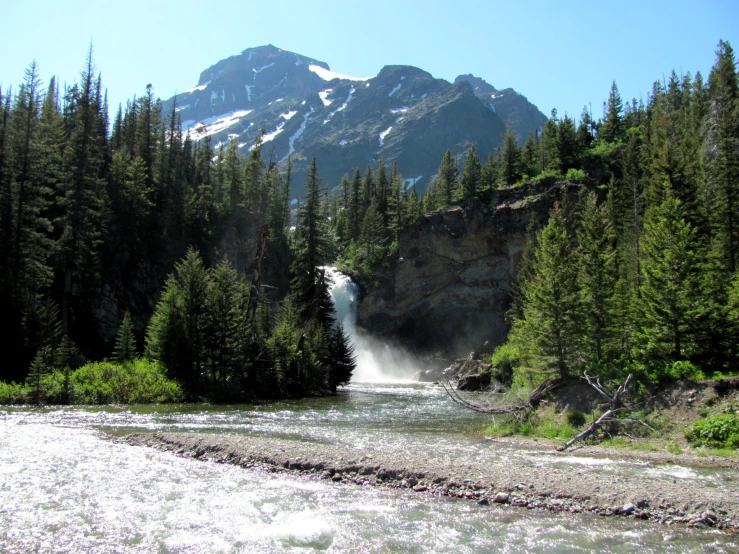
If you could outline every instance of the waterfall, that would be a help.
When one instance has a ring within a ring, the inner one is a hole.
[[[357,359],[357,364],[352,377],[352,382],[385,382],[411,379],[414,373],[420,369],[413,357],[402,349],[377,338],[371,336],[364,330],[356,326],[358,303],[358,287],[350,278],[332,267],[326,267],[326,275],[333,282],[330,286],[330,292],[336,312],[337,321],[341,322],[348,335]]]

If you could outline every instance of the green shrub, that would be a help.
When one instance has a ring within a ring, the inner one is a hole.
[[[666,365],[665,376],[670,380],[697,380],[705,378],[705,376],[701,370],[689,361],[674,361]]]
[[[514,367],[519,363],[519,357],[517,348],[510,343],[507,343],[496,348],[491,357],[491,378],[508,388],[512,385],[514,372]]]
[[[57,403],[92,404],[100,404],[119,403],[124,404],[177,402],[182,400],[184,396],[179,384],[167,378],[163,367],[157,362],[142,358],[127,363],[101,362],[87,364],[74,371],[67,377],[63,371],[55,371],[50,378],[49,389],[49,399]]]
[[[575,427],[580,427],[586,423],[586,419],[585,415],[581,412],[576,410],[566,412],[566,420],[569,425]]]
[[[582,170],[572,168],[567,171],[566,180],[573,182],[583,182],[587,177],[586,173]]]
[[[723,414],[697,421],[687,427],[684,431],[685,436],[692,446],[699,446],[739,448],[739,415],[735,414]]]
[[[564,175],[557,170],[552,169],[548,169],[543,171],[531,179],[531,182],[538,182],[546,180],[558,181],[563,179]]]
[[[27,402],[27,388],[22,384],[12,382],[10,383],[0,382],[0,405],[23,404]]]

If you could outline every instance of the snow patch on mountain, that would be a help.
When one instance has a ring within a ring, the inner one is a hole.
[[[305,129],[308,119],[311,113],[313,113],[313,108],[311,107],[310,111],[304,114],[304,118],[300,126],[296,131],[289,139],[289,147],[287,155],[283,159],[283,160],[295,152],[295,143],[300,137],[303,133]]]
[[[352,98],[355,91],[355,87],[351,87],[350,91],[346,100],[341,106],[329,114],[327,118],[323,122],[324,125],[329,122],[334,115],[339,112],[345,109]]]
[[[274,62],[272,62],[268,64],[258,68],[253,68],[253,71],[255,75],[255,79],[257,74],[266,69],[275,65]]]
[[[413,187],[423,178],[423,175],[412,178],[406,179],[404,180],[406,189]]]
[[[210,80],[202,85],[200,85],[184,91],[184,93],[191,93],[195,91],[201,91],[205,89],[210,83]]]
[[[326,89],[324,90],[319,92],[318,94],[324,105],[325,106],[327,107],[331,105],[333,101],[327,99],[328,96],[332,91],[333,93],[333,89]]]
[[[391,125],[389,128],[379,134],[379,145],[383,147],[384,140],[385,138],[393,128]]]
[[[262,142],[263,144],[267,142],[271,141],[281,133],[285,124],[284,120],[283,122],[279,123],[274,131],[266,134],[262,137]],[[250,151],[254,149],[255,145],[252,145],[249,150]]]
[[[293,116],[297,114],[297,110],[291,110],[286,113],[280,114],[280,117],[284,118],[286,120],[290,120]]]
[[[221,104],[222,103],[225,97],[225,93],[223,89],[222,89],[220,94],[216,91],[212,91],[210,101],[210,102],[212,106],[214,100],[219,98],[220,96],[221,100]]]
[[[320,66],[313,64],[309,64],[309,70],[316,74],[322,79],[328,81],[335,79],[341,79],[355,81],[366,81],[372,77],[354,77],[338,73],[324,68]]]
[[[251,102],[251,90],[255,87],[252,85],[253,86],[247,85],[245,85],[245,87],[247,94],[247,101]]]
[[[410,108],[406,106],[402,106],[402,107],[394,109],[390,109],[390,113],[393,114],[404,113],[408,111],[409,109]]]
[[[210,117],[196,123],[195,119],[182,122],[182,129],[183,133],[190,133],[192,140],[199,140],[204,137],[213,135],[226,129],[237,123],[242,118],[248,115],[253,110],[239,110]]]
[[[398,83],[391,91],[388,95],[390,97],[391,97],[402,87],[402,83]]]

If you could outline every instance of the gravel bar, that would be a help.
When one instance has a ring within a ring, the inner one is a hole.
[[[388,453],[367,448],[355,449],[345,446],[263,437],[159,432],[131,434],[116,440],[130,445],[151,447],[193,459],[238,465],[247,469],[275,472],[291,472],[337,483],[405,489],[424,495],[456,497],[483,505],[494,503],[506,504],[526,509],[549,510],[554,512],[587,513],[609,517],[626,517],[663,523],[722,529],[734,534],[739,531],[739,491],[704,487],[698,479],[655,479],[646,472],[642,475],[620,476],[591,470],[585,471],[576,464],[566,468],[533,465],[523,459],[509,458],[504,463],[494,459],[487,461],[483,457],[458,463],[448,459],[415,456],[411,453]],[[636,456],[630,453],[624,457],[652,462],[669,461],[665,456]],[[734,461],[725,461],[731,468]]]

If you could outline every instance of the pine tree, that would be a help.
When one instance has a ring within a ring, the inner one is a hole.
[[[521,153],[516,141],[516,137],[515,132],[510,124],[508,124],[506,130],[503,140],[503,148],[499,167],[500,171],[500,180],[503,186],[512,186],[521,178]]]
[[[390,185],[388,178],[384,161],[380,159],[377,175],[377,180],[375,192],[373,200],[376,204],[378,211],[382,217],[383,221],[383,225],[387,228],[389,219],[388,212],[389,207]]]
[[[541,149],[541,164],[542,170],[551,170],[558,171],[560,167],[559,153],[557,131],[559,121],[557,117],[557,111],[553,108],[550,118],[545,125],[542,132]]]
[[[299,223],[295,247],[295,257],[291,270],[293,277],[291,284],[291,291],[292,299],[300,320],[307,320],[317,293],[321,298],[320,303],[325,304],[328,297],[328,290],[316,292],[318,284],[319,268],[326,262],[327,232],[321,211],[320,190],[320,181],[316,159],[314,158],[308,170],[306,180],[304,202],[299,211],[298,217]]]
[[[716,230],[721,242],[722,256],[728,270],[732,273],[736,270],[739,258],[739,83],[733,49],[728,42],[720,41],[716,54],[717,58],[709,77],[709,93],[711,104],[708,120],[709,131],[706,138],[706,148],[710,164],[710,175],[717,188],[715,210],[719,223]]]
[[[362,224],[361,235],[361,241],[365,248],[366,256],[370,264],[374,263],[377,250],[381,246],[384,239],[385,229],[381,214],[378,209],[376,204],[373,202],[367,211]]]
[[[480,190],[485,191],[495,188],[497,185],[499,171],[498,166],[498,161],[492,153],[490,153],[486,161],[482,166],[480,178]]]
[[[458,170],[456,162],[450,150],[447,150],[440,164],[438,175],[438,185],[440,193],[440,198],[443,203],[440,207],[445,207],[451,205],[454,199],[454,194],[458,185],[457,180]]]
[[[365,209],[366,210],[375,194],[375,188],[376,186],[374,178],[373,171],[371,165],[368,165],[366,169],[364,177],[362,183],[362,203]]]
[[[391,233],[393,240],[397,242],[399,239],[399,235],[405,225],[407,217],[406,211],[407,207],[407,191],[405,187],[405,183],[397,170],[397,162],[394,162],[393,167],[390,189],[390,193],[388,197],[388,229]]]
[[[341,322],[337,322],[335,326],[330,329],[328,340],[330,361],[329,366],[328,384],[330,392],[335,393],[338,387],[349,383],[353,372],[356,366],[356,358],[354,354],[354,348],[350,342]]]
[[[577,140],[577,136],[574,121],[566,115],[559,123],[557,127],[557,157],[559,161],[559,165],[558,170],[565,175],[570,168],[579,168],[579,152]]]
[[[137,351],[133,325],[131,320],[130,313],[126,311],[122,322],[117,334],[115,345],[113,352],[113,359],[120,364],[133,361],[137,356]]]
[[[625,130],[623,126],[623,103],[617,86],[614,80],[610,92],[605,116],[599,132],[599,138],[606,142],[616,142],[623,139]]]
[[[538,143],[531,134],[529,134],[521,152],[521,170],[523,175],[528,178],[536,176],[540,173],[538,152],[539,148]]]
[[[585,335],[590,357],[594,362],[600,362],[610,345],[613,332],[614,291],[618,276],[616,263],[615,238],[606,210],[602,207],[598,207],[595,194],[591,193],[583,199],[581,225],[578,232],[580,273],[580,286]]]
[[[360,170],[357,166],[351,185],[349,207],[349,237],[356,243],[359,239],[361,227],[361,222],[363,214],[361,212],[362,199],[360,186],[361,180],[361,175]]]
[[[206,365],[210,371],[212,381],[225,385],[227,380],[236,374],[243,364],[241,356],[243,350],[240,333],[241,327],[241,320],[244,316],[240,302],[242,285],[235,270],[225,258],[211,273],[206,292],[205,301],[206,322],[203,341],[206,351],[205,356],[207,360]]]
[[[92,49],[90,49],[79,87],[73,87],[68,93],[67,109],[69,124],[69,137],[64,152],[64,163],[65,179],[61,182],[57,198],[61,215],[57,225],[61,232],[57,247],[58,257],[63,285],[61,312],[64,332],[69,333],[74,319],[84,320],[88,297],[94,293],[94,288],[99,278],[100,251],[104,239],[107,198],[103,176],[104,153],[101,148],[100,126],[102,99],[98,96],[93,73]]]
[[[587,107],[584,107],[581,116],[579,125],[577,129],[577,137],[578,149],[583,152],[590,148],[594,139],[592,132],[592,128],[593,122]]]
[[[561,210],[557,207],[552,212],[548,223],[538,236],[531,277],[522,287],[523,301],[523,318],[515,321],[511,333],[514,341],[530,353],[537,365],[546,371],[554,371],[561,377],[567,377],[581,363],[580,352],[581,334],[579,328],[581,308],[577,282],[577,264],[573,253]]]
[[[642,354],[652,358],[668,358],[679,360],[692,352],[692,332],[699,292],[697,276],[698,265],[695,230],[685,219],[681,204],[676,198],[668,195],[661,205],[650,208],[647,213],[643,246],[641,299],[640,306],[642,327],[639,331]]]
[[[412,225],[420,221],[423,216],[423,204],[419,197],[415,186],[414,186],[409,196],[407,210],[407,224]]]
[[[465,162],[464,169],[461,181],[461,185],[464,198],[468,198],[475,195],[480,186],[481,174],[482,169],[474,146],[471,146],[467,154]]]
[[[209,283],[209,275],[198,252],[190,248],[185,258],[176,264],[174,273],[169,276],[160,299],[151,318],[147,332],[147,355],[163,363],[172,377],[180,381],[190,397],[196,397],[199,391],[201,377],[205,367],[205,347],[204,336],[207,323],[206,300]]]
[[[48,376],[50,372],[43,352],[39,351],[36,355],[32,363],[26,380],[26,384],[30,389],[30,400],[32,404],[38,405],[42,404],[46,397]]]

